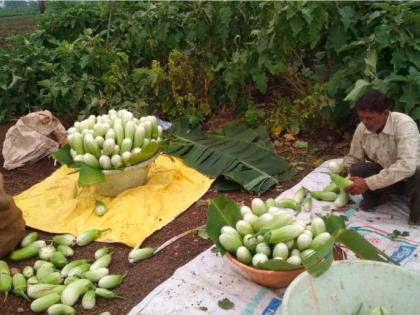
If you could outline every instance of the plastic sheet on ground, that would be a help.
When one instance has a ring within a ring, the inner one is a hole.
[[[130,246],[134,246],[141,242],[154,232],[167,224],[184,211],[206,193],[214,180],[187,166],[179,159],[162,154],[156,159],[149,172],[146,184],[125,191],[113,198],[100,195],[95,192],[93,187],[79,187],[78,182],[78,175],[73,169],[63,166],[46,179],[13,198],[21,210],[27,225],[40,230],[53,233],[71,233],[77,235],[90,228],[111,229],[97,240],[107,242],[120,242]],[[95,214],[94,209],[96,200],[100,200],[106,204],[109,209],[107,213],[101,217]]]
[[[129,315],[176,314],[219,314],[262,315],[281,314],[281,306],[284,289],[273,290],[262,287],[247,279],[240,270],[234,267],[218,254],[209,249],[176,271],[173,276],[153,290],[148,296],[131,310]],[[420,270],[420,226],[408,226],[408,209],[404,200],[397,198],[392,198],[390,202],[377,208],[372,212],[356,211],[361,198],[357,195],[351,209],[336,214],[345,214],[349,219],[348,225],[362,234],[371,242],[405,267],[414,270]],[[282,197],[292,197],[297,190],[302,186],[312,190],[321,190],[329,183],[330,177],[326,175],[328,160],[305,177],[302,181],[292,188],[282,193]],[[324,214],[329,211],[331,203],[313,200],[312,213]],[[392,240],[387,235],[395,230],[408,231],[410,235]],[[233,308],[225,310],[218,306],[218,302],[226,298],[233,303]],[[298,217],[304,220],[310,218],[310,213],[301,212]],[[348,252],[350,259],[355,259],[351,252]]]

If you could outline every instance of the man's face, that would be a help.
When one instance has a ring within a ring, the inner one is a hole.
[[[365,111],[357,111],[357,113],[360,119],[368,130],[372,132],[378,132],[382,130],[382,129],[385,125],[388,117],[389,111],[390,110],[385,110],[385,111],[381,113],[377,112]]]

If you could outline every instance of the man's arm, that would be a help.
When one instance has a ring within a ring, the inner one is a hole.
[[[370,190],[375,190],[389,186],[411,176],[415,173],[417,165],[417,156],[419,132],[417,126],[414,122],[410,123],[406,122],[402,129],[401,127],[396,135],[397,139],[397,161],[377,174],[369,177],[365,179],[366,183]]]

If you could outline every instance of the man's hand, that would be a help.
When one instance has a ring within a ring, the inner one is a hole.
[[[351,179],[353,182],[353,184],[349,186],[345,189],[346,192],[353,195],[363,194],[365,192],[369,189],[364,178],[355,176],[356,177],[351,177]]]

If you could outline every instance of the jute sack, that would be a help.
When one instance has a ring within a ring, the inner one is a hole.
[[[11,196],[10,196],[5,192],[3,184],[3,177],[0,173],[0,258],[7,255],[11,251],[13,250],[23,237],[25,233],[25,222],[22,216],[21,209],[17,208]]]
[[[4,158],[4,168],[8,170],[17,168],[27,163],[35,162],[48,155],[56,151],[60,146],[66,142],[66,131],[60,121],[47,110],[34,112],[20,118],[17,123],[8,130],[4,141],[2,153]]]

